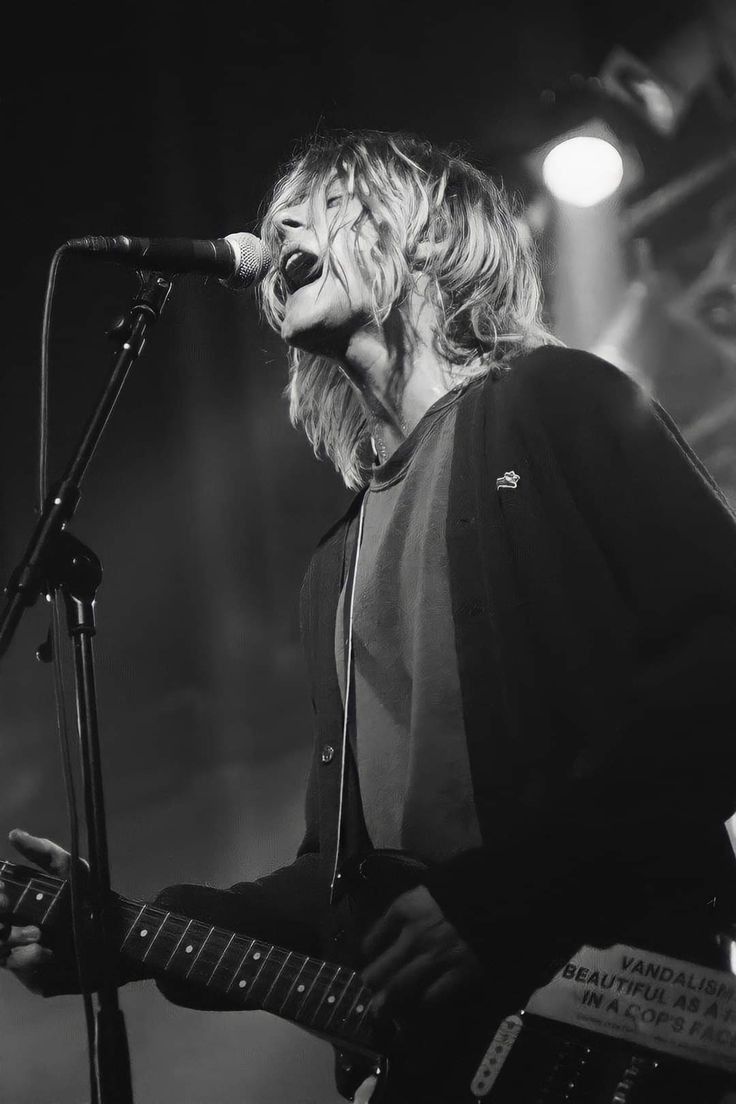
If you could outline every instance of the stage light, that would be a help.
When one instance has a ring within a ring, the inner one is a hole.
[[[550,192],[558,199],[578,207],[591,207],[603,201],[615,193],[623,180],[624,166],[622,156],[612,143],[604,139],[587,135],[576,135],[560,142],[551,149],[544,159],[542,170],[543,179]]]

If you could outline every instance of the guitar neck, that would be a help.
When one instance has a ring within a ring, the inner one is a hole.
[[[113,896],[112,924],[119,955],[157,977],[170,976],[224,999],[235,1008],[264,1010],[346,1044],[371,1051],[375,1029],[369,1015],[370,994],[355,971],[193,919],[143,903]],[[23,922],[45,927],[54,924],[68,896],[68,882],[1,860],[0,876],[11,904],[11,913]]]

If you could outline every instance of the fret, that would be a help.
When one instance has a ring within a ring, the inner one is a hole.
[[[232,933],[224,949],[220,955],[209,977],[205,983],[206,985],[210,985],[215,974],[231,945],[236,937],[235,933]]]
[[[171,912],[167,912],[164,917],[155,934],[148,944],[141,960],[145,961],[153,945],[163,929]]]
[[[24,897],[29,891],[32,884],[33,880],[31,877],[28,881],[20,895],[13,905],[12,911],[19,911],[21,903]]]
[[[135,919],[128,930],[121,944],[120,948],[121,952],[129,938],[143,913],[146,907],[145,902],[141,907]]]
[[[120,946],[121,953],[134,931],[140,923],[138,931],[138,940],[129,944],[126,953],[136,961],[145,961],[153,944],[161,933],[165,919],[158,926],[153,937],[149,939],[150,931],[157,922],[157,917],[151,916],[150,922],[144,914],[148,906],[144,904]],[[140,948],[145,940],[148,940],[145,951],[141,952]],[[156,911],[151,908],[149,915]]]
[[[333,1019],[340,1005],[345,998],[352,984],[357,977],[355,970],[350,975],[345,985],[344,985],[340,996],[332,1006],[330,1014],[324,1026],[327,1027]]]
[[[298,985],[303,973],[309,962],[309,958],[304,958],[302,962],[301,966],[291,984],[283,1001],[276,1014],[283,1016],[289,1016],[285,1011],[286,1006],[293,992],[297,991]]]
[[[307,958],[304,964],[303,971],[303,976],[296,986],[295,995],[300,998],[298,1005],[294,1010],[290,1018],[298,1022],[302,1018],[306,1004],[324,966],[320,961],[312,958]],[[313,975],[310,982],[310,973],[315,970]]]
[[[318,971],[307,990],[297,1013],[298,1019],[307,1018],[311,1021],[312,1016],[306,1013],[306,1007],[311,997],[323,971],[327,964],[324,962],[320,962]]]
[[[30,878],[13,905],[12,910],[28,917],[32,917],[35,922],[40,922],[38,915],[42,911],[44,921],[54,902],[53,898],[48,908],[40,908],[50,894],[47,888],[39,879]],[[25,906],[21,909],[21,904],[27,893],[29,895]],[[61,891],[63,885],[57,892],[56,897]]]
[[[238,1005],[261,1008],[308,1027],[346,1039],[366,1040],[371,994],[353,969],[316,959],[193,919],[166,912],[149,903],[132,902],[114,895],[118,945],[124,956],[153,965],[156,975],[169,972],[189,979],[191,985],[209,986]],[[6,881],[11,896],[18,894],[10,910],[27,918],[39,917],[39,924],[46,924],[68,891],[68,883],[40,873],[36,878],[30,870],[0,859],[0,880]]]
[[[341,967],[338,966],[333,977],[324,988],[320,1002],[311,1017],[313,1023],[317,1023],[317,1018],[322,1011],[323,1007],[328,1007],[332,1012],[332,1007],[335,1003],[337,998],[332,991],[333,987],[341,972]]]
[[[9,911],[30,922],[41,924],[46,923],[54,906],[68,883],[42,874],[34,876],[33,872],[17,866],[7,860],[0,860],[0,879],[7,878],[6,889],[10,904]],[[17,897],[12,896],[18,891]]]
[[[216,928],[212,926],[205,937],[192,961],[191,962],[187,971],[186,972],[185,977],[189,977],[207,942]]]
[[[56,892],[52,897],[50,904],[44,913],[40,921],[40,925],[42,926],[47,923],[52,912],[52,911],[58,903],[65,888],[68,883],[62,883]]]
[[[263,1005],[261,999],[253,996],[254,991],[261,979],[261,976],[264,972],[268,963],[271,955],[275,948],[273,946],[269,946],[264,958],[262,950],[257,950],[251,958],[254,959],[258,956],[259,965],[254,976],[251,980],[248,989],[248,996],[256,1001],[259,1005]]]
[[[248,947],[242,957],[237,968],[234,973],[232,978],[225,991],[226,994],[229,993],[238,976],[247,957],[257,940],[251,939]],[[248,983],[243,978],[239,984],[239,988],[245,988]]]
[[[165,965],[164,969],[168,969],[180,946],[189,929],[194,921],[193,920],[189,920],[176,943],[174,948]]]
[[[366,991],[366,999],[357,1005],[355,1010],[357,1014],[363,1006],[363,1010],[359,1017],[358,1021],[352,1026],[351,1030],[357,1035],[365,1025],[365,1020],[368,1014],[370,1007],[370,994]]]
[[[345,1023],[347,1024],[354,1012],[359,1016],[358,1022],[350,1027],[351,1032],[359,1033],[360,1025],[368,1009],[370,998],[370,993],[361,983],[355,996],[345,1019]]]
[[[279,981],[286,967],[293,956],[293,952],[289,951],[283,963],[275,975],[273,980],[262,1002],[265,1009],[274,989]]]

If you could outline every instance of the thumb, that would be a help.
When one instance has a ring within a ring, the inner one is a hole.
[[[371,1100],[377,1084],[377,1076],[371,1075],[363,1081],[357,1090],[353,1099],[355,1104],[368,1104]]]
[[[42,869],[64,878],[68,877],[70,856],[65,850],[51,840],[33,836],[21,829],[13,829],[9,834],[9,839],[17,851],[25,858],[33,862]]]

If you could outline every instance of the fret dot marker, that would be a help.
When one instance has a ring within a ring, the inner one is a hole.
[[[246,980],[240,980],[238,984],[240,988],[245,988],[247,983]]]
[[[139,934],[141,938],[145,938],[148,934],[148,930],[146,929],[142,929]]]
[[[190,944],[185,947],[185,951],[188,955],[189,954],[193,951],[193,946],[194,945]]]
[[[364,1009],[364,1005],[360,1004],[356,1006],[356,1012],[358,1013],[362,1013]]]
[[[43,893],[37,893],[34,898],[38,901],[42,901],[44,896]]]
[[[259,952],[255,952],[252,956],[254,960],[259,960],[261,957],[261,953]]]
[[[327,999],[327,1004],[331,1004],[335,1002],[335,997],[334,995],[330,995]]]
[[[305,991],[305,986],[304,984],[300,984],[297,988],[297,992],[301,993]]]

